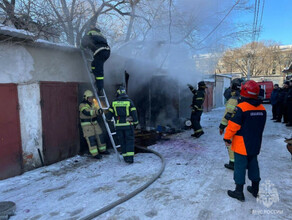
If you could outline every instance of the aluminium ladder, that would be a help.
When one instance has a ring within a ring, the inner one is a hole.
[[[88,62],[93,60],[93,56],[90,50],[90,54],[90,58],[86,58],[84,49],[81,49],[82,56],[86,69],[87,73],[91,83],[92,89],[93,87],[94,94],[97,100],[99,107],[103,109],[104,110],[109,108],[110,106],[104,89],[102,90],[103,94],[102,96],[98,96],[98,94],[94,83],[95,81],[95,79],[93,79],[93,74],[91,74],[91,70],[89,67],[89,66]],[[121,161],[121,159],[117,150],[117,148],[121,147],[120,145],[116,145],[114,140],[113,135],[116,135],[116,132],[112,132],[110,128],[104,113],[103,111],[102,115],[103,121],[109,136],[110,140],[118,159],[118,161]],[[103,105],[101,103],[100,98],[104,98],[106,106],[104,108]],[[111,120],[113,123],[115,122],[113,116]]]

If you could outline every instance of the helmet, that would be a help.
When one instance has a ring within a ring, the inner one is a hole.
[[[232,80],[231,83],[231,89],[234,90],[240,90],[241,84],[243,81],[243,80],[239,78],[236,78]]]
[[[93,97],[93,95],[92,91],[88,90],[87,89],[84,93],[84,99],[86,99],[86,101],[89,97]]]
[[[247,81],[246,83],[242,85],[240,95],[243,97],[255,99],[257,99],[260,91],[259,85],[254,81],[252,80]]]
[[[117,96],[119,96],[123,94],[126,94],[126,91],[124,86],[120,86],[117,90]]]
[[[204,81],[200,81],[198,84],[198,87],[201,88],[206,88],[206,85]]]

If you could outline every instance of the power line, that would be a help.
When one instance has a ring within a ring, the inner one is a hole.
[[[260,21],[259,26],[259,31],[260,33],[262,21],[264,9],[265,4],[265,0],[263,0],[263,3],[262,8]],[[259,33],[258,36],[259,38]]]
[[[238,4],[240,0],[238,0],[232,7],[228,12],[219,23],[206,37],[197,44],[198,46],[204,41],[212,34],[213,34],[213,33],[223,22],[235,7],[237,4],[238,6]]]

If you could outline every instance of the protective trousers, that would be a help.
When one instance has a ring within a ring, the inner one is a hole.
[[[134,160],[133,159],[134,153],[134,130],[131,126],[129,129],[118,129],[116,130],[117,132],[118,139],[122,149],[122,154],[125,160],[130,159]]]
[[[102,130],[98,124],[93,124],[95,125],[88,125],[82,126],[83,134],[83,135],[87,142],[89,148],[89,152],[90,152],[92,156],[95,156],[102,152],[106,151],[106,145],[104,136],[102,132]]]
[[[231,146],[228,146],[229,160],[232,162],[234,162],[234,153],[231,149]]]
[[[96,86],[99,91],[103,89],[104,87],[104,65],[105,61],[109,58],[110,54],[110,50],[104,49],[102,50],[101,50],[94,55],[94,59],[91,65],[93,75],[94,74],[96,82]]]
[[[247,156],[235,153],[234,154],[235,158],[234,165],[234,180],[236,184],[243,185],[245,184],[245,182],[246,168],[248,171],[248,177],[251,181],[255,182],[259,182],[261,180],[260,175],[259,167],[258,164],[257,155],[253,156]]]
[[[202,112],[203,111],[193,111],[191,115],[192,129],[193,127],[194,133],[197,133],[202,131],[202,127],[201,127],[200,123]]]

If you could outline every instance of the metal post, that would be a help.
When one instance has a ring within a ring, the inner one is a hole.
[[[251,55],[252,54],[248,53],[248,64],[247,62],[248,66],[247,79],[248,80],[250,80],[250,59]]]

